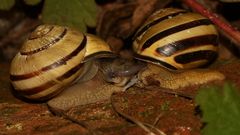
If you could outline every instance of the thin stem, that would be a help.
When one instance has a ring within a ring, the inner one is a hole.
[[[240,32],[226,21],[221,18],[215,13],[214,13],[207,9],[201,4],[195,0],[183,0],[185,4],[186,4],[194,10],[198,12],[204,16],[210,19],[214,24],[218,26],[223,34],[232,40],[237,46],[240,50]]]

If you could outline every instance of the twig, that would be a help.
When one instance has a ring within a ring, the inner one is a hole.
[[[145,125],[151,128],[151,129],[155,129],[158,133],[158,134],[163,135],[167,135],[165,133],[157,128],[153,125],[146,123],[143,124]]]
[[[194,98],[194,95],[189,94],[179,91],[170,89],[162,88],[155,86],[145,86],[144,89],[149,90],[154,90],[152,89],[160,91],[167,94],[177,95],[177,96],[185,98],[191,100]]]
[[[189,7],[198,12],[204,16],[210,19],[213,23],[219,27],[221,33],[230,39],[231,39],[231,41],[235,43],[237,48],[238,48],[238,51],[240,51],[240,32],[235,28],[228,22],[220,17],[220,16],[215,13],[214,13],[207,9],[201,4],[195,0],[183,0],[185,4],[187,4]]]
[[[160,119],[163,115],[165,113],[160,113],[156,118],[153,124],[153,126],[156,126],[158,123]]]
[[[96,135],[96,134],[93,129],[88,126],[88,124],[87,124],[83,121],[79,120],[76,118],[72,116],[67,114],[68,111],[70,111],[70,110],[64,111],[59,109],[53,108],[47,105],[48,106],[48,110],[55,116],[57,117],[61,117],[72,122],[72,123],[76,124],[80,126],[89,132],[89,135]]]

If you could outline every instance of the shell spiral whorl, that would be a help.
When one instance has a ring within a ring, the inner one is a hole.
[[[76,80],[83,70],[83,59],[88,56],[86,54],[88,46],[92,46],[97,45],[92,43],[88,43],[88,40],[98,40],[103,44],[99,51],[94,50],[94,52],[110,52],[109,47],[101,40],[95,37],[91,37],[87,36],[82,33],[72,29],[65,27],[53,25],[40,25],[31,33],[27,40],[12,61],[10,71],[10,79],[15,91],[21,95],[29,99],[38,100],[45,100],[50,98],[56,95],[62,91],[65,87],[71,84]]]
[[[55,26],[47,25],[42,25],[40,26],[39,26],[29,35],[28,39],[30,39],[30,40],[42,37],[51,31],[54,27]]]
[[[210,64],[216,59],[218,55],[217,51],[218,47],[217,38],[218,40],[218,34],[216,29],[210,20],[196,13],[187,12],[186,10],[171,8],[167,8],[158,11],[148,18],[141,28],[137,32],[134,38],[133,49],[136,55],[136,58],[145,61],[153,63],[173,70],[180,69],[186,69],[199,67]]]

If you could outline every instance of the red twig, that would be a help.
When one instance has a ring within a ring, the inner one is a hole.
[[[184,2],[185,3],[194,10],[198,12],[204,16],[210,19],[214,24],[218,26],[223,34],[232,40],[237,46],[240,50],[240,33],[237,29],[232,26],[227,22],[219,17],[216,13],[213,13],[207,9],[201,4],[195,0],[183,0]]]

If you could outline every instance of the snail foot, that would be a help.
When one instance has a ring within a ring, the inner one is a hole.
[[[177,89],[189,86],[204,84],[209,82],[216,81],[220,81],[225,79],[225,76],[221,73],[219,71],[207,69],[192,69],[184,71],[176,72],[170,71],[161,67],[150,64],[149,64],[146,70],[141,71],[138,75],[139,81],[138,80],[138,85],[142,87],[144,86],[153,85],[157,85],[160,87],[170,89]]]
[[[73,107],[81,105],[85,105],[109,99],[112,94],[112,93],[117,92],[123,91],[123,88],[121,87],[115,86],[111,84],[106,82],[97,74],[94,78],[86,82],[82,83],[78,83],[74,85],[73,85],[62,92],[61,94],[54,98],[48,101],[47,103],[50,108],[61,110],[67,110]]]

